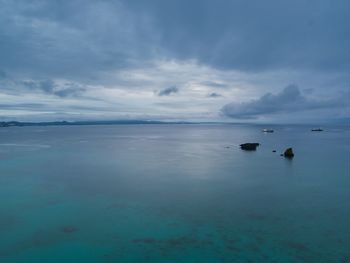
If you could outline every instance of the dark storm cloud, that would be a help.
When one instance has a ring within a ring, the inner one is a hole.
[[[222,95],[218,93],[213,92],[213,93],[208,94],[208,97],[211,98],[215,98],[222,97]]]
[[[128,67],[138,67],[144,60],[161,58],[194,59],[209,65],[222,68],[255,71],[277,68],[301,68],[337,70],[350,70],[350,52],[346,52],[350,44],[350,2],[343,0],[334,1],[328,0],[295,1],[275,0],[266,1],[254,0],[217,0],[180,0],[174,1],[152,0],[148,1],[134,0],[112,1],[79,0],[67,1],[16,1],[0,0],[1,7],[0,14],[0,68],[5,68],[12,72],[36,74],[40,77],[82,77],[92,81],[99,72]]]
[[[154,42],[150,39],[154,36],[147,28],[147,23],[142,21],[142,17],[132,14],[119,2],[83,0],[63,1],[41,1],[37,0],[31,1],[18,0],[12,1],[0,0],[0,68],[4,68],[13,75],[40,78],[65,78],[78,79],[86,81],[94,81],[100,72],[129,67],[133,64],[139,66],[141,62],[152,54],[149,46]]]
[[[23,85],[28,88],[31,89],[36,90],[40,90],[46,93],[50,94],[54,93],[54,88],[55,90],[56,84],[51,80],[45,80],[41,81],[23,81]]]
[[[67,97],[72,97],[77,96],[86,90],[82,87],[76,84],[72,83],[65,83],[64,85],[60,85],[56,84],[53,80],[51,80],[31,81],[33,80],[29,81],[23,81],[22,84],[27,88],[33,90],[41,91],[42,92],[50,95],[54,95],[62,98]]]
[[[179,89],[175,86],[171,86],[173,87],[169,87],[159,91],[157,94],[159,96],[168,96],[175,93],[178,93]]]
[[[258,99],[249,102],[237,103],[231,103],[224,106],[221,111],[226,116],[239,119],[253,119],[261,116],[282,113],[291,113],[291,114],[303,111],[319,109],[323,109],[344,108],[350,105],[348,101],[350,93],[341,98],[321,100],[309,99],[302,94],[296,85],[289,85],[279,93],[275,94],[267,93]]]
[[[78,96],[82,92],[85,90],[81,88],[64,88],[66,89],[62,89],[54,92],[54,95],[58,96],[62,98],[67,97],[73,97]]]
[[[137,12],[143,12],[151,16],[157,29],[161,32],[161,44],[171,55],[181,58],[195,58],[202,62],[218,67],[253,71],[277,68],[307,68],[327,70],[350,70],[350,52],[346,52],[350,44],[350,2],[345,0],[334,1],[328,0],[295,1],[279,0],[262,1],[258,0],[220,0],[216,1],[208,0],[197,0],[189,1],[185,0],[169,1],[158,0],[148,1],[141,1],[131,0],[129,5]]]

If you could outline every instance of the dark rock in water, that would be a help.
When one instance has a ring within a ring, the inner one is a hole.
[[[245,144],[241,144],[240,146],[242,150],[245,150],[252,151],[256,150],[257,146],[261,145],[258,143],[243,143]]]
[[[289,149],[286,149],[283,155],[285,156],[283,157],[289,158],[293,158],[294,157],[294,153],[292,148],[287,148]]]
[[[275,150],[271,151],[275,153],[277,151]]]

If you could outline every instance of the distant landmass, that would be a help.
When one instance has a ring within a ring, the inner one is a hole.
[[[24,122],[12,121],[0,122],[0,127],[12,127],[33,126],[59,126],[86,125],[118,125],[139,124],[192,124],[192,122],[169,122],[163,121],[143,120],[114,120],[110,121],[64,121],[42,122]]]
[[[229,124],[233,125],[248,124],[250,123],[238,122],[223,122],[217,121],[219,122],[212,121],[204,122],[206,121],[200,122],[192,121],[168,121],[146,120],[107,120],[95,121],[89,120],[91,121],[60,121],[38,122],[32,122],[10,121],[0,121],[0,127],[12,127],[35,126],[67,126],[90,125],[125,125],[158,124]],[[317,125],[312,125],[314,128],[321,124],[326,125],[350,125],[350,118],[344,118],[342,119],[329,121],[322,123],[317,123]],[[283,125],[287,125],[282,123],[276,124],[270,123],[269,126],[274,125],[274,126]],[[262,125],[268,125],[261,123],[251,123],[249,124]],[[310,126],[312,123],[307,124],[303,123],[298,125],[306,125]]]

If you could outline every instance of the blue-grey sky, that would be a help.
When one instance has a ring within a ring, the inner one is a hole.
[[[208,121],[305,122],[317,122],[350,118],[350,2],[346,0],[265,0],[104,0],[0,0],[0,120],[24,120],[139,119]]]

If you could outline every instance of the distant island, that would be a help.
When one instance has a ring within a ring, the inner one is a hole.
[[[8,121],[4,121],[0,122],[0,127],[13,127],[34,126],[58,126],[91,125],[112,125],[145,124],[192,124],[192,122],[168,122],[164,121],[144,120],[113,120],[111,121],[64,121],[42,122],[30,122]]]
[[[97,121],[99,120],[75,121],[52,121],[40,122],[4,121],[0,121],[0,128],[5,127],[13,127],[36,126],[72,126],[95,125],[133,125],[156,124],[217,124],[240,125],[245,125],[250,124],[262,126],[266,126],[266,124],[258,123],[233,122],[211,121],[169,121],[147,120],[143,120],[132,119],[128,120],[105,120]],[[331,124],[341,125],[342,124],[347,125],[350,123],[350,119],[346,121],[337,121],[329,122],[328,125]],[[263,129],[262,132],[273,132],[273,129]],[[318,129],[312,128],[311,131],[319,131],[324,129],[316,128]],[[295,124],[298,125],[305,125],[309,126],[311,124]],[[279,124],[272,124],[275,126],[287,124]],[[292,123],[288,125],[293,125]],[[327,125],[326,123],[323,125]]]

